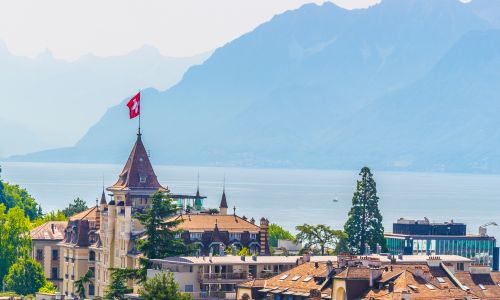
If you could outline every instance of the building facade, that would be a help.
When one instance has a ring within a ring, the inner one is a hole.
[[[485,230],[482,230],[480,234],[475,235],[466,233],[466,225],[462,223],[454,223],[453,221],[444,223],[431,223],[428,219],[420,220],[415,220],[399,219],[393,226],[393,233],[384,233],[386,240],[388,249],[390,253],[396,255],[400,254],[409,255],[458,255],[470,258],[479,263],[485,263],[491,266],[494,270],[498,270],[498,251],[495,238],[486,234]]]
[[[58,243],[62,241],[64,237],[64,231],[67,225],[67,221],[50,221],[39,226],[30,231],[30,235],[32,240],[32,258],[39,262],[42,266],[46,278],[50,281],[60,290],[62,290],[63,276],[63,261]]]

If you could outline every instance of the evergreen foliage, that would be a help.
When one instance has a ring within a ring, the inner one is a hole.
[[[36,218],[32,223],[32,228],[38,227],[39,226],[47,222],[52,221],[67,221],[68,219],[61,210],[57,210],[56,212],[52,211],[46,214],[41,217]]]
[[[126,279],[134,279],[135,275],[137,274],[136,270],[120,269],[110,269],[111,273],[111,281],[108,287],[105,295],[105,299],[116,299],[121,300],[126,299],[125,294],[131,293],[133,290],[126,285]]]
[[[318,225],[311,225],[305,224],[296,227],[296,230],[299,232],[296,237],[296,241],[305,243],[304,245],[304,249],[309,249],[313,250],[319,248],[320,255],[325,255],[325,248],[328,247],[336,250],[338,242],[344,238],[345,234],[342,230],[335,230],[325,225],[320,224]]]
[[[142,214],[138,214],[137,218],[145,228],[145,234],[147,238],[139,241],[138,249],[143,252],[146,259],[142,261],[143,266],[147,268],[147,260],[151,259],[187,255],[191,252],[191,248],[186,246],[182,240],[176,236],[180,231],[173,229],[182,222],[181,220],[167,221],[165,220],[176,215],[178,209],[176,205],[168,194],[157,192],[151,198],[152,205]]]
[[[269,225],[268,230],[268,235],[269,245],[272,247],[277,247],[278,245],[278,240],[290,240],[294,242],[295,238],[291,233],[280,226],[276,224],[273,223]]]
[[[173,273],[169,272],[163,272],[156,275],[152,278],[143,283],[143,288],[139,292],[143,300],[148,300],[167,299],[172,300],[192,300],[193,296],[187,293],[183,293],[179,291],[179,285],[175,282]]]
[[[370,170],[368,167],[363,167],[360,172],[361,180],[357,180],[357,188],[353,196],[352,203],[352,207],[348,215],[348,219],[344,227],[345,231],[348,236],[348,245],[351,252],[359,255],[365,253],[365,245],[369,245],[371,250],[375,250],[378,243],[385,252],[386,244],[384,236],[384,229],[382,223],[382,216],[379,209],[378,204],[379,199],[377,195],[376,183]]]
[[[67,217],[70,217],[76,214],[84,211],[88,209],[88,207],[85,201],[83,200],[78,197],[75,199],[74,200],[72,204],[71,202],[67,208],[63,209],[62,213]]]
[[[0,203],[5,205],[8,210],[12,208],[17,207],[23,209],[25,215],[31,220],[33,220],[40,216],[41,208],[32,196],[23,188],[18,185],[12,185],[5,182],[0,181]]]
[[[0,204],[0,281],[4,279],[4,277],[8,272],[12,265],[20,258],[27,257],[31,248],[31,239],[29,232],[31,225],[29,219],[24,214],[23,210],[19,207],[15,207],[7,211],[7,210],[4,204]]]
[[[89,284],[94,275],[93,271],[89,269],[85,275],[74,281],[73,286],[74,284],[76,294],[82,299],[85,299],[86,292],[85,290],[85,286],[88,282]]]
[[[16,292],[17,294],[26,295],[33,294],[37,292],[46,285],[46,280],[43,271],[42,266],[37,262],[31,258],[27,257],[21,258],[9,268],[9,272],[4,279],[5,289]]]

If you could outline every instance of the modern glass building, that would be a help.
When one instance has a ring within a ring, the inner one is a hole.
[[[413,220],[399,219],[393,226],[393,233],[385,233],[388,250],[392,254],[397,255],[401,254],[406,255],[458,255],[472,259],[477,262],[489,264],[494,270],[498,270],[498,249],[496,246],[496,239],[485,234],[477,235],[466,234],[466,225],[462,223],[430,223],[427,219],[423,220]]]

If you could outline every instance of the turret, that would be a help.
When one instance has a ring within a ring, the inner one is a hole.
[[[227,215],[227,211],[228,207],[226,198],[225,189],[224,187],[219,209],[221,215]]]
[[[261,218],[260,221],[260,254],[263,255],[269,254],[268,237],[268,230],[269,222],[270,221],[265,218]]]

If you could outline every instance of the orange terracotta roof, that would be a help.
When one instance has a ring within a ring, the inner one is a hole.
[[[457,272],[453,275],[463,284],[470,288],[471,292],[481,299],[500,299],[500,272],[492,272],[489,274],[471,274],[468,272]],[[480,283],[484,288],[483,290],[479,285]]]
[[[95,221],[96,219],[97,211],[97,207],[95,206],[93,207],[88,209],[84,211],[70,217],[69,219],[70,221],[79,220],[84,220]]]
[[[266,286],[267,279],[253,279],[252,280],[239,284],[239,286],[244,287],[250,288],[257,287],[262,287],[262,288]]]
[[[163,190],[168,190],[161,186],[157,179],[157,177],[150,162],[149,157],[142,142],[141,136],[139,133],[136,142],[122,171],[119,176],[118,181],[112,186],[108,188],[108,190],[119,189],[146,189]]]
[[[30,235],[32,240],[62,240],[64,237],[64,231],[67,225],[67,221],[49,221],[35,228],[30,231]]]
[[[184,221],[178,225],[176,229],[181,229],[186,231],[197,232],[212,231],[215,227],[216,223],[219,231],[240,232],[248,231],[252,233],[259,233],[260,227],[245,220],[238,216],[230,215],[220,215],[198,214],[191,214],[189,215],[185,215],[172,217],[167,221],[178,220],[180,219]]]
[[[335,276],[335,278],[352,279],[368,279],[370,275],[369,274],[369,269],[366,267],[348,267],[340,273],[339,274]]]
[[[403,294],[411,294],[411,299],[425,300],[436,299],[464,299],[467,293],[453,283],[445,271],[438,267],[429,267],[426,265],[398,265],[393,267],[392,271],[383,272],[382,277],[376,282],[384,282],[384,287],[380,289],[376,288],[371,289],[366,292],[362,299],[377,299],[384,300],[401,299]],[[394,286],[393,291],[389,291],[388,284],[385,280],[389,280],[393,282]]]
[[[316,267],[316,263],[308,262],[309,263],[304,263],[296,267],[270,278],[266,280],[265,288],[277,288],[283,291],[285,290],[288,292],[309,293],[311,289],[317,289],[323,291],[321,292],[330,294],[331,292],[329,288],[321,290],[323,282],[326,278],[326,274],[327,270],[326,263],[318,263],[318,267]]]

